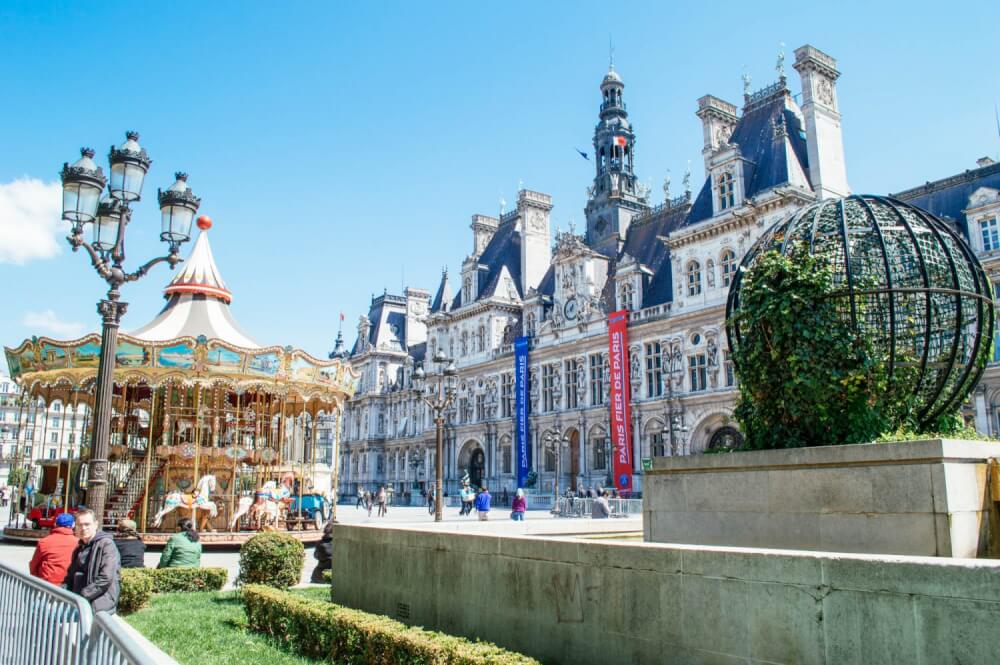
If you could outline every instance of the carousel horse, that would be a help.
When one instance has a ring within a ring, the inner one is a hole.
[[[270,480],[257,490],[254,497],[247,496],[241,497],[238,508],[231,524],[231,528],[235,529],[238,521],[244,514],[248,514],[251,523],[255,528],[259,529],[268,524],[276,526],[282,514],[282,508],[287,508],[291,501],[292,489],[294,485],[294,474],[286,472],[279,481]]]
[[[195,490],[190,494],[184,494],[179,490],[174,490],[168,493],[165,499],[163,508],[156,514],[152,526],[157,529],[161,524],[163,517],[175,510],[189,511],[199,530],[205,530],[205,525],[208,520],[216,517],[218,510],[215,502],[211,500],[211,494],[216,488],[216,477],[208,473],[199,480]],[[209,530],[214,530],[209,521],[208,526]],[[199,512],[204,514],[199,518]]]

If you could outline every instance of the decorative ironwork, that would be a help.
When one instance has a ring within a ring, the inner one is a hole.
[[[827,258],[834,270],[843,317],[885,354],[891,389],[916,396],[916,414],[921,426],[927,426],[939,416],[955,409],[976,385],[986,365],[994,329],[994,305],[989,278],[964,240],[944,222],[928,212],[892,198],[857,194],[846,198],[822,201],[801,210],[771,227],[746,254],[730,289],[727,306],[728,336],[733,350],[745,339],[733,316],[739,312],[742,278],[764,252],[775,250],[791,257],[802,251]]]

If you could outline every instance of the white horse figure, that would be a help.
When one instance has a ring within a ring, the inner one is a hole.
[[[184,494],[176,489],[168,493],[165,499],[163,508],[155,515],[152,527],[157,528],[161,525],[163,517],[175,510],[181,510],[190,512],[192,519],[196,522],[198,530],[204,530],[205,522],[217,516],[218,510],[215,502],[211,500],[211,495],[216,489],[216,477],[211,474],[206,474],[199,479],[196,487],[191,494]],[[199,518],[198,512],[206,513]],[[210,522],[208,526],[211,531]]]
[[[254,496],[247,494],[239,498],[239,503],[230,525],[230,531],[234,531],[238,525],[239,521],[250,509],[254,504]]]

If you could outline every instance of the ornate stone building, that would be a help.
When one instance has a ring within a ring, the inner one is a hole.
[[[624,81],[612,67],[600,83],[599,118],[593,136],[594,179],[587,192],[585,233],[550,232],[551,196],[530,190],[520,190],[515,208],[496,217],[472,216],[472,252],[464,260],[454,294],[446,272],[432,300],[421,290],[373,298],[369,315],[362,318],[351,360],[363,373],[362,386],[346,411],[343,434],[341,487],[344,494],[386,483],[399,493],[413,491],[433,480],[434,424],[409,383],[412,369],[440,349],[457,361],[460,386],[448,416],[445,443],[445,484],[452,493],[464,473],[495,490],[515,485],[513,338],[530,336],[529,391],[532,458],[541,492],[551,492],[558,472],[560,488],[607,484],[609,466],[608,357],[607,312],[627,309],[635,488],[642,488],[642,461],[654,456],[694,454],[739,443],[741,436],[731,416],[737,392],[723,324],[728,286],[745,252],[772,222],[818,199],[849,194],[836,86],[839,75],[834,58],[808,45],[794,51],[803,105],[796,104],[779,57],[777,82],[752,92],[746,78],[742,108],[709,94],[696,101],[703,132],[704,181],[694,193],[687,174],[681,195],[672,196],[666,180],[663,201],[655,204],[636,176],[636,137],[624,103]],[[978,193],[965,212],[976,215],[997,202],[995,189]],[[992,231],[984,237],[1000,268],[995,212]],[[545,448],[546,432],[569,444],[559,450]],[[996,422],[1000,393],[983,396]]]

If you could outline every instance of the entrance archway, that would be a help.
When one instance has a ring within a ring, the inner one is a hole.
[[[478,442],[474,440],[469,440],[463,446],[459,455],[458,462],[458,468],[460,475],[468,473],[471,486],[482,487],[485,476],[486,461],[484,451]]]
[[[744,440],[742,435],[739,431],[732,427],[724,426],[713,433],[711,438],[707,447],[708,450],[734,450],[742,447]]]

